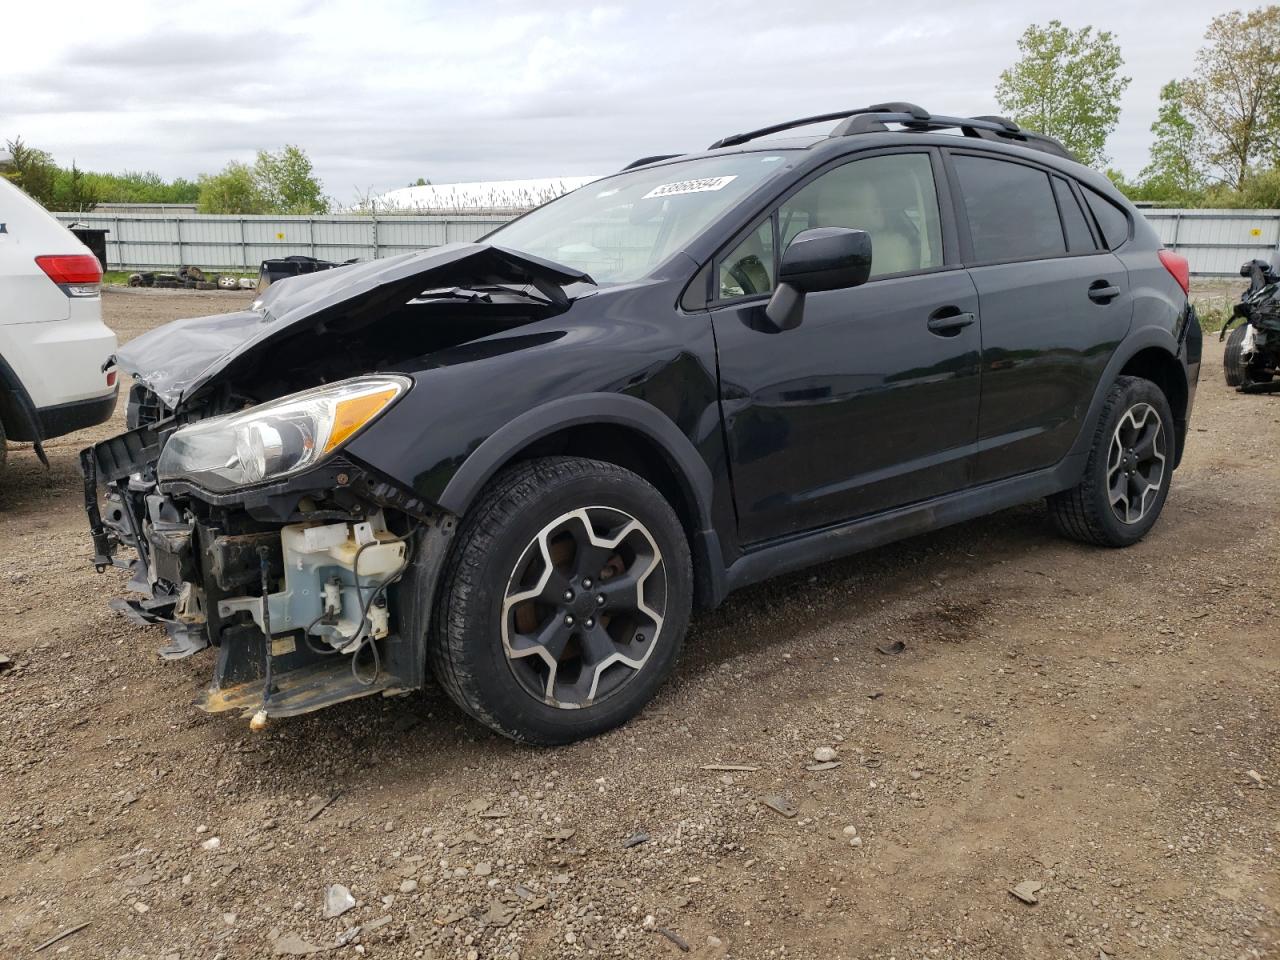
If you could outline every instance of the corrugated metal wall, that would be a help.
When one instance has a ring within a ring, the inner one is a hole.
[[[300,254],[331,260],[382,257],[457,241],[474,240],[512,218],[508,215],[400,216],[377,217],[342,215],[307,217],[227,216],[189,214],[103,214],[55,213],[63,224],[77,223],[107,230],[108,269],[170,269],[185,263],[211,269],[255,271],[263,259]],[[1280,210],[1202,210],[1149,209],[1142,211],[1166,245],[1188,256],[1194,276],[1236,276],[1242,262],[1254,258],[1265,258],[1280,247]]]
[[[1238,276],[1241,264],[1250,259],[1266,259],[1280,247],[1280,210],[1181,209],[1148,209],[1142,211],[1167,247],[1178,251],[1188,258],[1193,276]]]
[[[92,213],[55,213],[64,225],[74,224],[107,230],[107,270],[170,269],[185,263],[215,270],[245,270],[255,273],[261,260],[299,254],[339,261],[355,258],[378,258],[457,241],[475,240],[508,220],[512,216],[414,216],[374,217],[350,215],[299,217]]]

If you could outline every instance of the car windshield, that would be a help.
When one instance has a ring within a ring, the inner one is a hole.
[[[498,244],[582,270],[601,285],[625,283],[639,279],[660,262],[680,250],[706,226],[766,180],[787,167],[785,151],[769,153],[743,153],[701,158],[622,174],[584,186],[495,231],[487,238]]]

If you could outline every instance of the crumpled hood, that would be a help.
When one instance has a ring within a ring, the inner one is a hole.
[[[448,286],[466,287],[499,284],[527,284],[558,305],[567,306],[571,298],[564,287],[577,283],[594,283],[588,275],[563,265],[487,243],[454,243],[424,251],[349,265],[327,271],[278,281],[247,311],[175,321],[133,339],[116,353],[116,363],[155,393],[172,410],[214,379],[237,359],[266,350],[282,336],[322,325],[327,319],[368,317],[402,304],[425,290]]]

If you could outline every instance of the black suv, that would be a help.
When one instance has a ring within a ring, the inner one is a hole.
[[[894,103],[800,120],[721,140],[703,153],[647,158],[526,214],[484,238],[278,282],[246,312],[178,322],[134,339],[117,358],[135,377],[128,431],[81,454],[97,564],[131,567],[141,599],[116,601],[135,620],[167,626],[169,658],[217,647],[216,679],[200,703],[207,710],[241,709],[257,725],[362,695],[419,688],[430,670],[462,709],[507,737],[560,744],[600,732],[634,716],[673,669],[693,606],[714,607],[740,586],[1043,496],[1062,533],[1093,544],[1125,547],[1156,522],[1183,450],[1201,355],[1201,330],[1188,300],[1188,268],[1105,178],[1075,163],[1057,142],[999,118],[936,117],[912,104]],[[830,135],[797,139],[765,137],[818,121],[838,121]]]

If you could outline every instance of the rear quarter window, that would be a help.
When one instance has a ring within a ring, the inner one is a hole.
[[[1114,249],[1120,246],[1130,238],[1130,223],[1128,215],[1116,205],[1089,187],[1082,187],[1082,192],[1100,230],[1108,249]]]
[[[1057,198],[1070,253],[1085,253],[1097,250],[1097,246],[1085,215],[1075,195],[1065,180],[1055,176],[1053,180],[1054,191]]]

